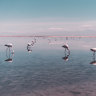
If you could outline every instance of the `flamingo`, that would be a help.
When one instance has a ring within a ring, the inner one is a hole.
[[[32,49],[31,49],[33,45],[31,44],[33,43],[28,43],[27,46],[27,50],[28,52],[32,52]]]
[[[29,43],[28,42],[27,46],[31,46],[33,44]]]
[[[91,48],[90,50],[94,52],[96,52],[96,48]]]
[[[93,60],[90,64],[96,65],[95,55],[96,49],[96,48],[92,48],[90,49],[93,53]]]
[[[68,50],[69,50],[69,48],[68,44],[64,44],[62,47]]]
[[[34,41],[32,41],[31,45],[33,46],[34,45]]]
[[[64,59],[66,61],[68,61],[68,58],[70,54],[70,52],[68,44],[65,44],[61,47],[65,48],[65,52],[63,53],[65,53],[65,57],[61,58]]]
[[[91,48],[90,50],[94,52],[93,55],[94,57],[96,50],[96,48]]]
[[[13,44],[11,43],[7,43],[9,44],[5,44],[5,46],[9,47],[9,48],[13,46]]]
[[[14,50],[12,49],[13,45],[12,43],[5,44],[6,48],[7,46],[6,52],[9,48],[9,53],[10,51],[10,47],[11,49],[11,54],[14,54]]]

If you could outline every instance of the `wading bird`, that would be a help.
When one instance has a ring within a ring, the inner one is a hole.
[[[4,61],[11,62],[13,61],[12,58],[14,54],[14,50],[12,49],[13,45],[12,43],[5,44],[6,48],[7,47],[6,51],[6,55],[7,59]],[[10,49],[11,47],[11,51]],[[8,49],[9,49],[9,50],[8,51]]]
[[[64,44],[62,47],[68,50],[69,50],[69,48],[68,44]]]
[[[13,46],[12,43],[9,43],[4,45],[7,46],[9,48]]]
[[[96,48],[92,48],[90,49],[93,53],[93,57],[95,55],[96,49]]]
[[[95,55],[96,49],[96,48],[92,48],[90,49],[93,53],[93,61],[89,63],[95,65],[96,65]]]
[[[63,60],[68,61],[68,58],[70,54],[70,52],[68,44],[65,44],[61,47],[65,48],[65,52],[64,50],[65,56],[61,59],[65,59]]]
[[[9,48],[9,54],[11,51],[11,54],[14,54],[14,50],[12,49],[13,45],[12,43],[5,44],[6,48],[7,46],[6,53],[8,50]],[[10,51],[10,49],[11,49],[11,50]]]
[[[91,48],[90,50],[94,52],[96,52],[96,48]]]
[[[28,52],[32,52],[32,45],[33,47],[32,43],[28,43],[27,46],[27,50]]]

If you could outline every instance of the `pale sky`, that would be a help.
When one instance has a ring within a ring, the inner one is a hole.
[[[38,34],[45,34],[43,35],[54,33],[55,36],[55,33],[59,33],[61,34],[65,32],[81,32],[88,31],[92,32],[93,30],[95,33],[96,29],[96,10],[95,12],[96,6],[96,0],[0,0],[0,32],[1,36],[3,34],[31,34],[29,35]]]

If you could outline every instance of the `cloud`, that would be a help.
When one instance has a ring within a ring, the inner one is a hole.
[[[22,33],[26,34],[31,33],[29,34],[38,33],[42,33],[42,32],[46,34],[46,33],[51,32],[55,32],[53,33],[58,32],[74,32],[90,30],[92,31],[96,31],[96,21],[77,21],[79,22],[75,21],[74,22],[72,21],[61,21],[63,22],[59,21],[61,22],[57,21],[58,22],[54,21],[50,22],[52,21],[35,21],[37,22],[33,21],[8,21],[6,22],[0,22],[0,28],[1,26],[0,31],[0,33],[4,33],[5,31],[5,33],[9,32],[14,34],[14,33],[18,34],[22,34]]]
[[[60,27],[50,27],[49,30],[56,31],[64,31],[64,28]]]

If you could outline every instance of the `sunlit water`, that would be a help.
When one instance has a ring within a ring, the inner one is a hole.
[[[0,38],[1,43],[0,48],[0,96],[96,96],[96,66],[91,62],[95,61],[95,59],[92,52],[91,53],[90,48],[96,47],[96,38],[67,38],[67,41],[66,38],[36,38],[36,43],[32,46],[31,51],[33,52],[28,52],[27,49],[27,43],[29,43],[33,40],[34,42],[34,38],[29,38],[25,37],[27,38]],[[13,44],[14,53],[11,57],[7,52],[7,57],[6,54],[6,49],[7,51],[5,44],[10,42]],[[66,56],[65,52],[65,49],[61,46],[65,44],[66,43],[68,43],[70,51],[70,56],[69,54],[66,61],[64,58]],[[11,58],[12,62],[5,61],[9,58]]]

